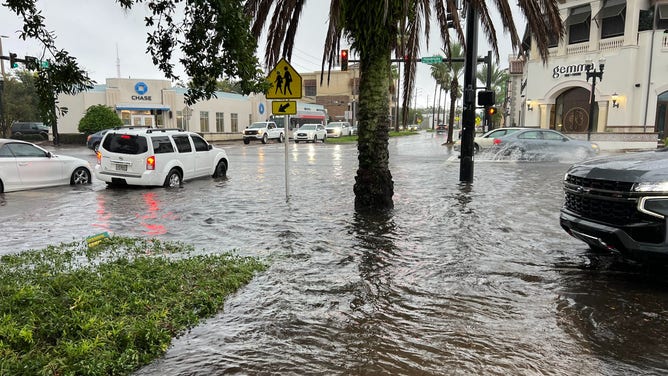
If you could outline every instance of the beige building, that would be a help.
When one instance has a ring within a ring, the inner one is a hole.
[[[74,95],[60,95],[59,106],[68,108],[68,112],[58,120],[60,133],[78,133],[78,123],[90,106],[102,104],[113,108],[126,125],[147,126],[155,126],[163,128],[179,128],[202,133],[208,140],[212,141],[241,138],[241,133],[251,122],[269,119],[271,106],[262,95],[254,96],[245,96],[231,93],[217,92],[215,98],[199,102],[191,106],[185,105],[185,88],[173,87],[169,80],[149,80],[109,78],[104,85],[97,85],[94,89]]]
[[[353,122],[355,113],[356,103],[358,97],[359,73],[359,66],[356,64],[350,64],[348,71],[342,71],[338,69],[332,69],[330,73],[324,72],[321,84],[321,72],[299,73],[302,77],[303,89],[303,96],[301,100],[306,103],[312,103],[321,105],[326,108],[329,119],[327,121],[340,121],[345,120]]]
[[[553,39],[548,62],[543,63],[528,30],[525,39],[525,44],[531,52],[519,59],[510,59],[509,105],[506,109],[507,124],[518,126],[534,126],[559,130],[577,137],[590,136],[594,140],[604,140],[622,133],[626,138],[648,141],[663,137],[668,116],[666,109],[668,101],[668,0],[564,0],[559,2],[560,13],[567,32],[563,39]],[[592,112],[590,100],[594,79],[595,85]]]

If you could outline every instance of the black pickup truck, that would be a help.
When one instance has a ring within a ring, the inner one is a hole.
[[[564,178],[565,201],[560,213],[560,223],[563,229],[574,237],[583,241],[595,250],[616,251],[629,258],[641,261],[657,260],[668,261],[668,232],[667,228],[668,208],[668,147],[654,151],[640,152],[597,158],[579,163],[570,167]]]

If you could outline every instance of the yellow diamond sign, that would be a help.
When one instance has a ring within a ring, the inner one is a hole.
[[[267,79],[271,82],[272,86],[266,94],[266,99],[300,99],[302,96],[302,78],[295,70],[285,59],[281,59],[271,71]]]

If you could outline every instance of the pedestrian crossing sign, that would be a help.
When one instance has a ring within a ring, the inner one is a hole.
[[[271,71],[269,74],[268,79],[272,85],[266,94],[266,99],[300,99],[302,96],[302,78],[290,64],[283,58],[282,58]]]

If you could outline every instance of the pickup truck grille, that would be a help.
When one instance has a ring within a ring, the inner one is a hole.
[[[646,216],[636,210],[638,194],[630,191],[634,183],[590,179],[568,175],[564,183],[565,197],[564,207],[569,210],[587,219],[618,225],[626,225],[647,220]]]
[[[256,130],[247,130],[243,133],[246,135],[257,135],[258,133],[258,131]]]

